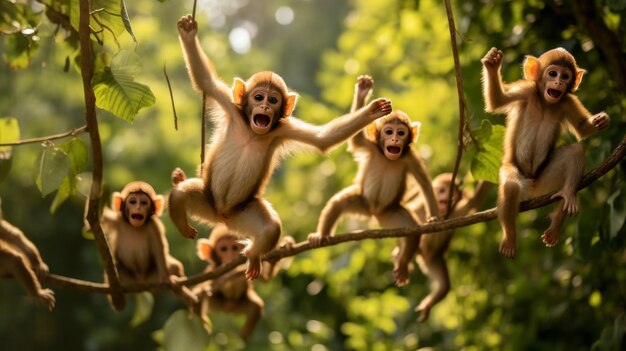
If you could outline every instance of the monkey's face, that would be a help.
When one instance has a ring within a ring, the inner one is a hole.
[[[221,264],[227,263],[238,257],[240,253],[244,248],[242,244],[233,239],[229,237],[225,237],[218,240],[215,246],[215,253],[218,259]]]
[[[409,129],[404,123],[398,122],[390,122],[383,125],[380,131],[380,137],[379,144],[385,156],[390,160],[398,160],[402,154],[403,150],[409,143]]]
[[[125,205],[126,217],[131,225],[134,227],[141,227],[145,223],[149,216],[151,212],[152,208],[152,202],[149,196],[142,192],[130,193],[125,201]]]
[[[450,182],[438,182],[434,181],[433,184],[433,189],[437,200],[439,212],[442,214],[446,212],[449,198],[449,190]],[[458,189],[455,188],[455,201],[458,194]]]
[[[281,109],[283,101],[282,92],[271,86],[259,86],[252,89],[248,95],[246,111],[249,121],[251,129],[257,134],[265,134],[270,131],[275,121],[279,119],[281,115]]]
[[[544,99],[547,103],[552,104],[559,102],[561,99],[567,92],[573,82],[574,76],[570,68],[558,65],[549,65],[544,71],[542,79],[540,84],[540,88],[543,92]]]

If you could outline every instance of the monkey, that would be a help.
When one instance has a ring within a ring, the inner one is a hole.
[[[431,308],[445,297],[450,289],[450,282],[448,270],[444,255],[448,248],[455,230],[451,230],[443,232],[425,235],[420,237],[416,260],[421,271],[434,281],[435,286],[428,296],[421,300],[415,311],[421,313],[417,321],[422,322],[428,319]],[[458,181],[455,181],[452,198],[452,211],[449,218],[461,217],[474,213],[485,199],[491,187],[490,183],[483,181],[478,182],[472,196],[464,194],[461,190]],[[441,173],[433,179],[432,184],[437,200],[439,213],[447,213],[452,173]],[[419,218],[422,222],[426,220],[426,214],[424,198],[420,195],[408,203],[407,208]],[[400,250],[396,247],[395,251]]]
[[[165,232],[165,228],[159,217],[162,212],[163,196],[156,193],[151,185],[142,181],[132,181],[125,186],[121,192],[113,192],[111,208],[105,206],[101,219],[101,224],[103,231],[108,238],[121,283],[164,283],[170,286],[177,296],[181,297],[186,305],[194,305],[198,300],[189,288],[177,284],[181,277],[185,277],[184,267],[181,262],[170,255],[168,243]],[[109,281],[105,273],[105,282]]]
[[[269,71],[257,72],[246,81],[236,78],[231,90],[218,78],[215,68],[199,45],[197,24],[191,15],[186,15],[178,21],[179,37],[193,87],[205,95],[211,107],[211,116],[215,127],[201,171],[201,178],[189,178],[175,185],[169,194],[169,215],[176,227],[185,238],[194,239],[198,231],[188,223],[188,217],[210,224],[224,223],[230,231],[251,239],[242,251],[247,258],[246,279],[256,279],[261,273],[261,257],[275,246],[281,234],[281,222],[278,214],[263,196],[267,184],[278,162],[292,152],[303,147],[313,147],[323,152],[347,139],[369,123],[391,112],[391,101],[383,98],[375,100],[365,107],[321,126],[310,125],[292,116],[298,95],[289,91],[282,77],[276,73]]]
[[[40,280],[45,278],[49,272],[49,268],[44,262],[37,248],[25,235],[21,230],[4,219],[2,210],[0,207],[0,277],[13,277],[36,303],[46,308],[50,311],[54,308],[56,302],[53,290],[42,288]]]
[[[210,311],[215,310],[238,314],[246,314],[246,320],[240,331],[241,338],[247,342],[263,314],[264,308],[264,302],[254,289],[252,281],[246,279],[243,266],[239,267],[213,280],[199,284],[192,289],[198,299],[195,311],[201,318],[206,329],[211,331],[211,322],[208,315]],[[197,253],[199,258],[209,263],[205,271],[210,271],[237,258],[244,248],[239,236],[232,234],[224,224],[218,223],[213,229],[208,239],[198,239],[197,244]],[[282,266],[278,261],[274,262],[263,261],[264,268],[260,277],[261,281],[268,281],[276,275]],[[281,246],[291,247],[296,243],[291,236],[286,236],[281,239]]]
[[[439,213],[431,182],[421,158],[416,151],[409,146],[418,139],[419,123],[412,123],[406,112],[396,111],[374,122],[349,140],[349,151],[353,154],[359,165],[358,173],[353,184],[337,193],[327,202],[320,216],[316,232],[309,234],[308,240],[312,247],[318,247],[332,235],[337,222],[344,213],[375,217],[381,226],[386,228],[413,227],[419,224],[417,219],[401,203],[405,190],[405,185],[408,174],[412,175],[421,187],[427,201],[427,222],[436,221]],[[400,247],[393,271],[394,279],[398,286],[408,283],[410,262],[415,255],[419,241],[419,236],[410,236],[399,239]],[[370,76],[360,76],[356,82],[352,110],[360,108],[370,96],[373,80]]]
[[[574,94],[582,80],[585,70],[578,67],[574,57],[564,48],[551,49],[537,58],[528,54],[523,64],[524,79],[509,84],[503,83],[501,75],[502,51],[492,47],[482,59],[483,94],[486,112],[506,114],[506,126],[503,161],[499,171],[497,210],[503,233],[499,251],[504,257],[513,258],[516,253],[516,219],[520,201],[529,197],[541,195],[556,191],[552,198],[560,198],[555,208],[550,214],[551,223],[541,237],[544,244],[549,247],[556,246],[565,217],[577,215],[579,211],[575,190],[584,172],[584,150],[581,141],[597,132],[608,128],[611,120],[605,111],[592,115]],[[562,127],[566,127],[579,141],[565,146],[556,146]]]

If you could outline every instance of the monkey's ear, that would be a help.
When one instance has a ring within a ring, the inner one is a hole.
[[[539,79],[538,74],[541,66],[539,61],[536,57],[529,55],[527,55],[524,62],[523,66],[524,76],[525,79],[533,80],[537,80]]]
[[[413,122],[412,124],[411,122],[412,141],[410,142],[414,143],[418,140],[421,129],[421,123],[419,122]]]
[[[234,81],[232,89],[233,100],[234,104],[241,106],[243,103],[243,97],[245,93],[246,87],[245,82],[239,78],[235,78]]]
[[[210,241],[211,240],[202,238],[203,239],[198,239],[197,244],[197,254],[200,259],[207,261],[211,259],[211,250]]]
[[[293,113],[297,101],[298,95],[294,93],[288,93],[287,98],[284,103],[284,115],[285,117],[289,116]]]
[[[368,125],[367,126],[365,130],[365,136],[371,141],[376,143],[378,142],[377,139],[376,135],[377,127],[375,122],[373,122]]]
[[[571,90],[572,93],[576,91],[582,80],[584,75],[586,72],[586,70],[582,69],[578,69],[576,73],[575,80]]]
[[[120,192],[115,192],[112,194],[112,198],[111,205],[114,211],[121,211],[122,204],[123,202],[123,198]]]
[[[162,215],[163,209],[164,199],[162,195],[157,195],[154,200],[153,198],[155,210],[154,216],[155,215],[158,217]]]

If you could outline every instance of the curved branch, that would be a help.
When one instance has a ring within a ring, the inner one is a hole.
[[[73,129],[67,132],[57,134],[44,137],[40,137],[36,138],[26,139],[14,142],[6,143],[0,143],[0,146],[17,146],[26,144],[37,143],[63,138],[70,136],[75,136],[82,133],[89,131],[86,125],[81,127]]]
[[[455,68],[455,73],[459,105],[459,124],[457,153],[450,183],[449,194],[453,194],[455,183],[455,179],[457,175],[463,151],[463,140],[465,124],[465,120],[466,104],[464,99],[462,75],[461,70],[457,44],[456,37],[456,29],[452,10],[450,0],[445,0],[445,4],[448,21]],[[447,210],[443,218],[448,218],[454,207],[452,204],[453,196],[448,196]]]
[[[330,237],[327,241],[323,243],[322,247],[331,246],[350,241],[359,241],[365,239],[372,239],[398,237],[432,233],[436,235],[445,231],[495,219],[497,215],[495,207],[487,210],[470,215],[426,224],[412,228],[402,228],[355,231]],[[615,167],[626,155],[626,134],[622,140],[607,159],[601,164],[583,176],[577,188],[579,190],[587,187]],[[75,279],[49,273],[45,280],[58,287],[90,292],[109,293],[113,290],[106,285]],[[181,280],[180,285],[194,285],[204,281],[214,279],[242,264],[246,261],[245,257],[241,256],[236,259],[211,271],[193,275]],[[262,258],[265,260],[274,261],[314,249],[308,242],[304,241],[297,244],[290,248],[281,248],[271,251]],[[520,213],[545,206],[558,200],[551,198],[552,193],[525,201],[520,204]],[[118,291],[127,292],[156,291],[168,288],[166,284],[136,284],[121,285]]]

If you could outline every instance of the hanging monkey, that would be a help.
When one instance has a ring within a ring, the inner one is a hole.
[[[289,91],[283,79],[275,72],[257,72],[245,82],[236,78],[232,90],[219,78],[212,64],[200,47],[197,35],[197,22],[189,15],[178,20],[178,29],[185,60],[193,86],[207,97],[215,128],[202,169],[201,178],[189,178],[175,185],[169,195],[169,213],[172,221],[185,238],[195,238],[197,230],[189,225],[188,215],[195,219],[210,223],[224,223],[230,231],[252,239],[242,250],[247,259],[246,279],[255,279],[261,274],[261,256],[276,246],[281,233],[281,220],[268,201],[263,198],[265,188],[278,161],[303,145],[311,145],[323,152],[345,140],[369,123],[391,112],[391,102],[386,99],[377,99],[364,108],[320,126],[310,125],[291,116],[296,103],[297,95]]]
[[[421,314],[417,320],[421,322],[428,319],[431,308],[445,297],[450,289],[450,281],[445,255],[455,230],[449,230],[444,232],[424,235],[420,237],[418,252],[416,258],[421,271],[433,281],[434,287],[428,296],[421,300],[415,310]],[[456,218],[465,216],[474,213],[485,199],[491,187],[490,183],[479,181],[476,186],[473,195],[464,194],[461,190],[457,181],[453,187],[452,210],[449,218]],[[452,173],[442,173],[433,179],[432,185],[437,198],[439,213],[447,213]],[[413,199],[407,206],[422,222],[426,220],[426,210],[423,196],[420,193],[417,198]]]
[[[500,169],[497,211],[503,232],[499,253],[511,259],[516,253],[516,216],[519,210],[519,203],[523,199],[556,191],[552,198],[561,198],[550,215],[551,223],[541,237],[546,246],[553,246],[557,243],[565,217],[576,215],[579,211],[576,195],[576,189],[584,170],[584,149],[580,141],[609,127],[610,117],[603,111],[592,116],[574,94],[582,80],[585,70],[579,68],[573,56],[563,48],[550,49],[539,57],[527,56],[523,65],[524,79],[508,84],[503,83],[501,75],[502,51],[492,47],[481,61],[483,65],[483,91],[486,112],[506,114],[506,128],[503,163]],[[556,147],[563,127],[567,127],[580,142],[568,145]]]
[[[409,174],[416,179],[427,199],[427,222],[435,221],[439,215],[437,204],[426,168],[417,152],[409,146],[418,139],[419,124],[413,123],[404,112],[395,111],[369,125],[365,131],[361,131],[349,140],[349,149],[359,164],[359,169],[354,184],[336,194],[328,201],[321,213],[316,233],[309,234],[308,241],[314,247],[318,247],[332,235],[337,222],[343,214],[352,214],[368,216],[374,216],[383,228],[412,227],[418,225],[418,221],[401,203],[405,190],[406,179]],[[409,282],[409,264],[415,255],[419,241],[419,235],[399,238],[400,247],[398,257],[395,263],[393,273],[396,284],[401,286]],[[356,84],[352,110],[360,108],[371,94],[373,79],[368,76],[360,76]]]
[[[54,291],[47,289],[43,289],[40,282],[49,272],[48,266],[44,263],[38,250],[34,244],[28,240],[22,231],[5,220],[3,216],[2,209],[0,207],[0,277],[13,277],[36,303],[50,310],[54,309],[55,303]]]
[[[211,331],[211,324],[208,313],[215,310],[237,314],[245,314],[246,320],[240,331],[240,335],[244,341],[248,340],[262,316],[264,308],[264,302],[254,289],[252,281],[246,279],[243,265],[213,280],[197,285],[193,290],[199,301],[194,311],[201,317],[206,328]],[[241,253],[244,246],[241,242],[240,237],[229,232],[227,226],[218,223],[213,229],[208,239],[199,239],[197,243],[198,256],[209,263],[205,271],[210,271],[237,258]],[[260,280],[267,281],[274,277],[282,266],[280,261],[273,262],[263,261],[263,273]],[[290,247],[296,243],[291,236],[286,236],[281,239],[281,246]]]
[[[195,296],[187,287],[176,284],[180,278],[185,276],[184,268],[181,262],[170,255],[168,242],[165,233],[165,229],[159,217],[162,211],[163,197],[155,192],[151,185],[142,181],[134,181],[127,184],[122,191],[113,193],[112,198],[112,208],[105,207],[101,220],[101,226],[110,243],[112,253],[118,272],[121,283],[164,283],[170,286],[177,296],[181,297],[186,305],[194,305],[197,301]],[[105,282],[109,281],[105,273]]]

